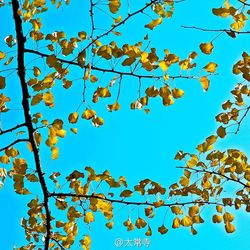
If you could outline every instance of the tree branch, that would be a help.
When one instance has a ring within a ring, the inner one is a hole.
[[[153,79],[159,79],[163,77],[159,75],[142,75],[131,72],[125,72],[112,69],[98,68],[100,67],[91,66],[91,70],[99,71],[101,72],[108,73],[112,73],[117,74],[123,76],[129,76],[138,78]],[[30,49],[25,49],[24,52],[38,55],[42,57],[48,57],[51,55]],[[173,75],[172,77],[170,74],[169,79],[177,79],[181,78],[186,79],[196,79],[197,75],[191,76]],[[57,60],[62,63],[65,63],[81,67],[77,62],[72,61],[59,58],[56,57]],[[90,66],[86,65],[82,68],[87,69]],[[206,75],[208,76],[212,75],[210,74]]]
[[[106,197],[102,197],[97,195],[91,194],[93,195],[84,195],[69,193],[50,193],[49,196],[52,197],[68,197],[66,198],[72,197],[83,198],[87,199],[94,198],[101,200],[102,200],[113,203],[118,203],[128,205],[133,205],[144,206],[142,205],[149,206],[155,206],[154,203],[150,202],[145,202],[127,201],[123,200],[125,199],[120,200],[116,199],[111,199]],[[192,204],[209,205],[224,205],[217,202],[203,201],[198,200],[194,200],[194,201],[183,202],[165,203],[161,206],[164,207],[169,207],[179,205],[179,206],[183,206]]]
[[[248,106],[244,114],[241,118],[237,123],[237,131],[236,129],[235,134],[239,134],[238,133],[240,130],[241,125],[244,119],[247,115],[250,109],[250,106]]]
[[[246,6],[250,6],[250,3],[246,3],[246,2],[242,0],[238,0],[239,2]]]
[[[25,126],[27,124],[24,123],[22,124],[16,125],[16,126],[9,129],[5,130],[0,129],[0,136],[7,133],[12,132],[17,129]]]
[[[29,142],[29,140],[27,139],[18,139],[8,145],[0,149],[0,153],[1,152],[7,149],[16,144],[20,142]]]
[[[250,188],[250,186],[246,184],[238,179],[234,179],[221,173],[215,171],[211,171],[204,169],[198,169],[194,168],[184,167],[178,166],[180,167],[176,167],[182,169],[187,169],[193,171],[197,173],[205,173],[214,174],[224,178],[229,181],[235,182],[241,185],[245,188]]]
[[[120,26],[124,24],[131,18],[136,15],[143,12],[143,11],[149,7],[153,4],[159,1],[160,0],[152,0],[143,7],[136,11],[131,14],[127,14],[129,15],[122,21],[115,25],[110,29],[106,32],[98,36],[89,43],[80,53],[81,53],[86,50],[93,44],[98,40],[103,37],[108,35],[114,30]],[[184,1],[186,0],[179,0],[175,1],[169,0],[167,0],[163,2],[179,3]],[[73,59],[74,60],[77,58]]]
[[[45,210],[46,216],[46,232],[44,246],[44,250],[48,250],[49,246],[51,231],[51,216],[49,207],[48,194],[49,193],[47,187],[44,177],[44,173],[42,172],[42,168],[40,160],[39,149],[37,148],[34,136],[34,132],[35,130],[33,126],[32,119],[30,112],[29,98],[30,96],[28,91],[28,87],[25,80],[24,52],[24,46],[26,39],[23,34],[22,21],[20,16],[18,12],[20,8],[18,0],[12,0],[12,5],[15,27],[17,43],[17,47],[18,49],[17,54],[18,76],[20,81],[22,92],[22,103],[26,126],[28,130],[29,137],[29,141],[33,149],[33,153],[36,169],[43,194],[43,202]]]
[[[209,29],[193,26],[187,26],[181,25],[182,28],[189,29],[194,29],[206,32],[224,32],[229,33],[244,34],[250,34],[250,31],[237,31],[230,29]]]

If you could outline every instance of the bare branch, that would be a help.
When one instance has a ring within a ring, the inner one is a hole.
[[[17,129],[25,126],[27,124],[24,123],[22,124],[16,125],[16,126],[6,130],[1,130],[0,128],[0,136],[7,133],[12,132]]]
[[[250,3],[246,3],[246,2],[242,0],[238,0],[239,2],[246,6],[250,6]]]
[[[150,206],[154,206],[154,203],[149,202],[145,202],[127,201],[123,200],[125,199],[120,200],[116,199],[111,199],[106,197],[102,197],[94,194],[90,195],[84,195],[69,193],[50,193],[49,196],[52,197],[68,197],[66,198],[72,197],[83,198],[87,199],[94,198],[101,200],[102,200],[113,203],[118,203],[127,205]],[[169,207],[179,205],[179,206],[183,206],[192,204],[207,205],[224,205],[217,202],[205,201],[195,200],[193,201],[183,202],[165,203],[161,206],[164,207]]]
[[[26,139],[18,139],[8,145],[0,149],[0,153],[1,152],[20,142],[27,142],[30,140]]]
[[[238,35],[243,34],[250,34],[250,31],[237,31],[230,29],[209,29],[193,26],[186,26],[182,25],[181,27],[187,29],[194,29],[206,32],[222,32],[231,33],[240,34]]]
[[[239,134],[238,133],[240,130],[241,125],[244,119],[247,115],[250,109],[250,106],[248,106],[245,112],[241,118],[237,123],[237,131],[236,129],[235,134]]]

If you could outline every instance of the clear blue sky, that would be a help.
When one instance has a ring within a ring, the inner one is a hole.
[[[197,145],[214,132],[217,126],[214,118],[216,114],[220,112],[220,105],[230,97],[230,91],[237,82],[236,78],[231,72],[232,65],[240,58],[242,51],[249,49],[249,37],[239,36],[236,40],[224,35],[220,39],[216,39],[214,52],[209,56],[199,54],[199,65],[203,66],[210,61],[217,61],[219,75],[211,78],[211,85],[209,91],[204,93],[198,81],[191,81],[179,80],[174,83],[185,91],[185,97],[177,101],[172,107],[163,107],[159,99],[152,101],[150,105],[151,111],[147,116],[143,111],[132,111],[129,107],[130,103],[136,99],[138,82],[129,77],[123,80],[120,100],[121,108],[120,112],[110,113],[106,111],[106,104],[112,101],[101,101],[95,108],[105,120],[105,125],[97,129],[93,127],[90,122],[82,121],[78,124],[79,132],[77,136],[69,132],[67,136],[60,144],[60,158],[54,162],[48,160],[50,156],[46,152],[42,154],[42,161],[47,173],[55,171],[69,171],[73,169],[83,169],[90,164],[98,172],[108,169],[114,177],[122,175],[126,177],[131,188],[141,180],[148,177],[166,187],[178,180],[182,172],[174,167],[180,163],[173,161],[175,153],[181,149],[185,151],[194,152]],[[120,43],[124,40],[131,44],[141,40],[145,34],[149,33],[152,47],[157,47],[157,51],[166,48],[185,59],[191,51],[199,51],[199,43],[211,41],[215,34],[183,29],[179,25],[193,25],[209,28],[222,28],[227,27],[228,21],[214,17],[211,13],[211,7],[220,7],[220,2],[187,0],[177,6],[174,17],[166,20],[152,32],[146,31],[143,27],[145,23],[151,21],[144,15],[139,18],[134,18],[121,29],[123,37],[117,38]],[[192,249],[201,248],[205,250],[212,249],[216,250],[227,249],[248,250],[250,216],[243,212],[236,212],[236,233],[232,235],[225,234],[223,225],[216,225],[211,223],[212,208],[207,207],[202,214],[206,222],[198,227],[198,235],[192,236],[188,229],[171,230],[165,235],[161,236],[157,231],[157,227],[162,224],[162,215],[155,218],[151,224],[153,232],[149,249]],[[24,232],[19,224],[21,218],[26,212],[25,202],[29,197],[18,196],[13,191],[12,182],[9,178],[0,193],[0,212],[2,216],[0,234],[0,248],[6,250],[11,249],[16,243],[19,247],[23,242]],[[84,29],[89,22],[87,9],[83,1],[73,1],[70,5],[57,11],[54,9],[43,17],[44,33],[63,30],[70,36],[76,35],[80,28]],[[100,215],[96,222],[91,225],[92,250],[107,249],[118,249],[114,244],[115,239],[120,238],[124,240],[138,238],[145,239],[144,230],[135,230],[128,233],[121,223],[127,219],[127,209],[120,211],[115,220],[115,227],[110,232],[104,225],[105,221]],[[59,86],[54,89],[56,106],[52,113],[48,114],[49,117],[65,117],[77,108],[81,99],[82,84],[78,81],[68,93]],[[238,136],[230,136],[223,142],[218,145],[219,150],[231,147],[236,147],[249,153],[249,133],[247,129],[249,122],[245,122]],[[0,46],[3,47],[3,38],[13,32],[13,25],[10,8],[1,8],[0,16],[4,23],[0,28]],[[20,107],[20,91],[17,81],[8,82],[7,91],[14,101],[13,107]],[[17,110],[6,118],[2,114],[2,124],[5,129],[21,120],[23,114]],[[97,20],[100,28],[106,20],[102,14],[98,11]],[[80,234],[88,233],[86,226]],[[167,226],[171,228],[171,222],[167,220]],[[136,218],[136,209],[133,214]],[[112,78],[110,74],[106,79]],[[135,9],[140,6],[135,4]]]

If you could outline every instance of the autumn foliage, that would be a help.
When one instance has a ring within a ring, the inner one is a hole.
[[[134,11],[124,10],[125,0],[109,0],[107,5],[101,5],[100,1],[86,1],[86,6],[89,10],[88,30],[81,30],[71,38],[65,31],[54,31],[50,33],[43,33],[43,20],[52,9],[67,8],[71,1],[46,0],[11,0],[10,3],[0,1],[0,8],[12,8],[15,30],[8,31],[12,34],[4,38],[5,46],[0,51],[0,111],[2,116],[8,115],[15,121],[9,108],[15,96],[5,90],[10,76],[9,71],[13,73],[20,88],[23,122],[10,128],[0,127],[0,137],[11,138],[10,143],[0,145],[0,176],[2,189],[7,178],[13,180],[13,190],[18,194],[28,196],[38,190],[37,197],[31,199],[27,205],[28,209],[21,222],[28,244],[18,249],[73,249],[80,244],[84,250],[91,249],[91,235],[79,233],[79,222],[89,227],[96,219],[96,213],[101,213],[107,221],[105,225],[108,229],[112,229],[116,219],[112,211],[117,204],[139,206],[142,212],[135,221],[128,217],[124,218],[123,226],[129,231],[137,229],[144,230],[146,236],[152,236],[152,226],[156,210],[164,208],[171,212],[171,225],[164,222],[158,227],[159,234],[166,234],[168,230],[183,227],[189,228],[192,234],[197,234],[196,225],[205,222],[200,213],[203,206],[213,206],[214,213],[211,219],[214,223],[223,223],[227,234],[235,231],[233,210],[243,207],[249,212],[250,166],[246,155],[238,149],[230,149],[222,151],[216,149],[216,141],[226,140],[228,133],[238,133],[249,110],[248,99],[250,95],[249,83],[250,79],[250,57],[247,52],[242,51],[242,56],[232,67],[232,72],[243,80],[231,91],[231,99],[225,101],[222,105],[221,113],[216,116],[217,130],[200,144],[193,153],[178,151],[174,159],[182,163],[183,175],[168,188],[148,178],[129,188],[125,177],[114,178],[108,170],[98,173],[90,166],[85,167],[85,171],[76,169],[71,173],[45,172],[41,159],[46,151],[54,161],[61,156],[59,144],[69,133],[73,133],[78,141],[79,120],[90,122],[95,127],[105,126],[105,121],[96,107],[105,99],[111,101],[107,105],[107,112],[118,112],[122,107],[120,103],[121,84],[128,78],[139,84],[137,99],[131,100],[130,111],[150,113],[150,102],[152,98],[157,98],[162,106],[178,105],[178,99],[185,98],[185,90],[178,87],[173,83],[175,79],[193,80],[204,92],[209,91],[210,84],[217,73],[218,62],[208,61],[201,66],[197,57],[211,55],[216,48],[216,42],[223,34],[233,39],[250,33],[245,29],[250,13],[250,4],[243,0],[239,0],[232,3],[226,0],[211,10],[212,15],[230,20],[230,26],[217,29],[183,26],[183,29],[189,29],[211,33],[211,40],[202,42],[195,51],[189,51],[184,59],[166,48],[163,52],[150,45],[150,34],[178,11],[178,5],[186,1],[162,0],[140,1],[140,4],[132,3]],[[53,111],[56,105],[54,91],[56,84],[69,92],[76,81],[80,81],[79,94],[82,99],[77,109],[73,110],[64,117],[60,117]],[[119,29],[131,20],[143,14],[149,15],[151,19],[142,25],[146,35],[135,44],[116,42],[116,37],[125,36]],[[110,16],[104,31],[97,30],[95,11],[99,7]],[[55,217],[58,210],[65,212],[64,218]],[[109,81],[100,81],[104,74],[108,75]],[[227,193],[228,182],[235,188]],[[147,202],[142,199],[143,195],[148,197]],[[148,86],[142,89],[142,82]],[[101,182],[103,189],[98,189]],[[13,141],[13,133],[17,134]],[[61,184],[67,182],[67,187]]]

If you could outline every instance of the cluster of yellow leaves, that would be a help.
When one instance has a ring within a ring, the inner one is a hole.
[[[240,12],[239,13],[239,8],[237,8],[231,5],[228,0],[225,0],[224,3],[224,7],[217,8],[213,8],[212,10],[213,14],[220,17],[225,18],[229,17],[229,16],[233,18],[233,23],[230,24],[230,26],[233,30],[237,31],[241,31],[245,26],[246,24],[246,20],[248,20],[248,18],[245,14],[244,12],[245,8],[242,8]],[[235,32],[231,31],[233,32],[229,32],[228,35],[234,38],[236,36]],[[250,14],[250,12],[248,9],[247,14]]]
[[[248,110],[248,106],[246,105],[248,97],[250,96],[250,90],[247,85],[239,84],[238,83],[232,91],[231,90],[232,97],[233,95],[234,100],[229,100],[225,101],[222,105],[224,112],[219,113],[216,117],[216,121],[223,124],[223,126],[221,126],[217,129],[217,133],[219,137],[223,138],[225,137],[227,133],[227,128],[231,126],[229,125],[240,126],[239,122],[243,116],[246,111]],[[235,133],[237,133],[237,127]]]
[[[60,119],[55,119],[51,125],[48,124],[48,122],[44,121],[44,123],[47,127],[48,125],[48,137],[45,143],[51,149],[52,159],[57,159],[59,154],[59,150],[57,146],[56,148],[56,145],[58,141],[58,137],[64,138],[66,135],[66,130],[63,129],[63,126],[64,122]]]

